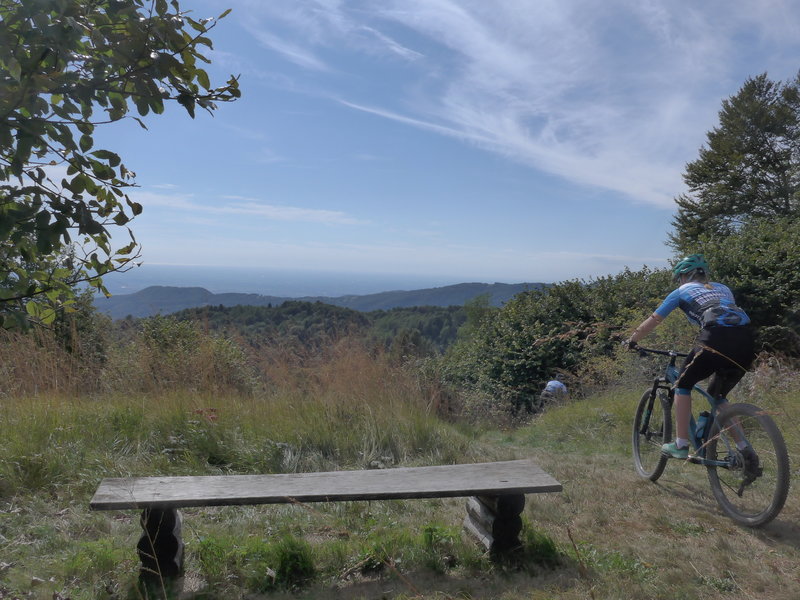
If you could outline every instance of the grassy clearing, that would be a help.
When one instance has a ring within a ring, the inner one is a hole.
[[[557,598],[585,598],[591,592],[595,598],[795,598],[800,596],[800,526],[800,497],[794,487],[783,511],[775,521],[759,531],[738,527],[721,513],[711,493],[703,467],[672,461],[657,484],[638,478],[633,469],[629,440],[633,409],[640,395],[634,392],[599,396],[548,412],[514,437],[515,447],[528,448],[541,465],[564,484],[563,495],[534,497],[526,510],[536,515],[536,524],[589,573],[574,589],[557,593]],[[749,399],[772,411],[782,428],[788,444],[795,478],[800,460],[800,431],[794,393],[759,394]]]
[[[529,497],[524,514],[525,555],[519,565],[494,565],[462,531],[463,499],[220,508],[183,510],[187,573],[183,586],[185,598],[488,598],[506,600],[536,599],[695,598],[795,598],[800,596],[800,501],[794,488],[781,516],[763,530],[742,529],[723,516],[716,506],[702,468],[672,462],[657,485],[637,478],[630,454],[630,424],[641,389],[596,396],[551,409],[518,429],[500,431],[444,422],[435,415],[436,394],[410,372],[352,348],[314,366],[284,366],[273,371],[269,388],[255,395],[189,393],[75,396],[47,394],[7,397],[0,407],[4,435],[0,441],[0,598],[136,598],[138,513],[90,513],[86,505],[101,477],[124,475],[284,472],[479,461],[531,456],[565,485],[563,493]],[[779,373],[756,373],[741,386],[744,395],[772,411],[782,426],[794,465],[800,465],[800,411],[794,402],[797,392]]]

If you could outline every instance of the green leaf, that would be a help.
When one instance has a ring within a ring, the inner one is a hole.
[[[143,97],[135,97],[134,100],[138,111],[141,116],[145,116],[149,113],[150,109],[150,104],[147,98]]]
[[[207,31],[207,26],[191,18],[184,17],[189,24],[195,31],[203,33]]]
[[[6,60],[5,66],[13,80],[17,82],[21,81],[21,67],[18,61],[12,56],[8,56]]]
[[[109,165],[112,167],[116,167],[120,164],[121,160],[118,154],[107,150],[98,150],[90,154],[103,160],[107,160]]]
[[[181,92],[177,98],[177,100],[187,111],[191,117],[191,118],[195,118],[195,100],[194,96],[189,93],[185,92]]]
[[[51,325],[55,320],[57,313],[53,308],[47,307],[40,312],[40,321],[45,325]]]
[[[89,135],[85,134],[81,136],[79,144],[82,151],[86,152],[92,148],[93,144],[93,138]]]
[[[80,173],[71,180],[66,183],[65,187],[67,187],[72,193],[76,195],[81,194],[85,190],[88,179],[83,173]]]
[[[208,90],[210,89],[210,83],[209,78],[207,74],[204,70],[198,70],[196,74],[197,80],[200,85],[205,89]]]
[[[94,125],[90,123],[82,122],[76,125],[77,129],[83,134],[90,135],[94,132]]]
[[[48,255],[52,252],[54,247],[50,236],[45,232],[40,232],[40,234],[37,238],[37,250],[40,254],[44,255]]]

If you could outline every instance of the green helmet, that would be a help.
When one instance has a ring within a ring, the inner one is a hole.
[[[708,272],[708,265],[703,255],[704,254],[693,254],[678,262],[673,269],[673,274],[675,281],[679,280],[682,275],[689,274],[701,269],[704,275]]]

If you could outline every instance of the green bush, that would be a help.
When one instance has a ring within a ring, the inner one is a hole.
[[[706,254],[714,277],[729,285],[735,292],[737,301],[748,313],[761,331],[761,345],[765,350],[799,356],[800,352],[797,333],[800,329],[800,219],[792,217],[780,219],[760,219],[749,222],[735,233],[723,238],[702,238],[701,248]]]
[[[522,547],[522,563],[530,566],[534,565],[551,568],[558,566],[562,561],[562,556],[555,543],[551,537],[544,533],[535,529],[527,519],[523,518],[523,528],[521,537]]]
[[[248,589],[258,592],[265,592],[276,589],[296,589],[308,584],[312,581],[317,572],[311,547],[305,540],[299,539],[289,534],[285,534],[276,541],[258,540],[249,540],[240,551],[241,575],[245,580]]]
[[[113,541],[108,539],[97,540],[80,542],[67,559],[65,565],[66,574],[73,577],[92,578],[105,575],[113,570],[119,563],[123,562],[129,551],[128,549],[115,547]]]
[[[626,270],[620,274],[587,282],[574,280],[519,294],[498,311],[485,314],[471,336],[456,343],[443,360],[443,373],[447,380],[470,389],[481,391],[508,407],[518,408],[532,405],[548,380],[557,374],[562,374],[573,393],[581,391],[576,375],[588,361],[596,357],[608,356],[619,343],[621,336],[628,335],[631,321],[640,321],[650,314],[671,288],[668,270],[656,271],[646,268],[636,272]]]
[[[457,565],[458,544],[460,540],[460,528],[456,527],[430,524],[424,527],[422,535],[423,541],[423,548],[425,552],[424,565],[437,573],[443,573]]]

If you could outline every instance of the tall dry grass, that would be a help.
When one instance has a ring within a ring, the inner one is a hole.
[[[317,346],[313,351],[275,346],[249,353],[228,341],[215,338],[194,327],[163,320],[153,331],[131,332],[109,348],[102,363],[90,362],[78,353],[68,352],[55,336],[47,333],[25,336],[3,333],[0,345],[4,384],[0,412],[4,434],[0,439],[0,513],[10,515],[0,523],[0,552],[6,565],[0,572],[0,593],[31,597],[94,598],[125,585],[136,573],[135,549],[136,522],[127,515],[118,521],[88,512],[88,502],[101,478],[115,476],[295,472],[456,462],[504,457],[480,443],[474,433],[436,418],[440,390],[415,370],[396,364],[386,354],[345,336]],[[330,507],[314,512],[323,532],[345,521],[353,539],[323,547],[319,560],[333,574],[348,557],[376,552],[378,566],[400,518],[413,520],[415,513],[396,505],[381,510],[381,535],[361,526],[365,522],[375,526],[375,516],[363,517],[361,509]],[[214,536],[237,531],[225,552],[260,565],[272,555],[272,541],[249,539],[253,531],[265,532],[279,525],[281,533],[295,534],[309,518],[286,509],[269,518],[262,510],[244,508],[224,518],[215,513],[197,522]],[[439,562],[438,555],[411,534],[399,535],[400,555],[419,561]],[[202,545],[190,533],[190,564],[205,564],[204,553],[214,549],[214,539]],[[223,585],[234,588],[227,575],[240,570],[224,570]],[[248,550],[255,546],[266,558],[255,559]],[[253,586],[257,591],[267,578],[264,572]],[[33,590],[32,577],[46,581]]]
[[[87,489],[103,476],[233,472],[254,473],[385,467],[400,464],[452,463],[488,455],[473,439],[437,418],[441,387],[415,370],[393,363],[389,356],[347,336],[311,351],[276,347],[249,354],[228,341],[210,336],[193,325],[163,320],[155,331],[145,331],[110,348],[103,364],[86,364],[47,334],[19,335],[4,333],[0,349],[6,383],[0,413],[7,432],[0,442],[0,496],[55,488],[65,482],[86,482]]]
[[[57,393],[72,396],[88,386],[91,378],[81,360],[72,355],[47,331],[35,331],[28,334],[23,334],[0,329],[0,398],[9,399],[15,397]]]

